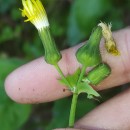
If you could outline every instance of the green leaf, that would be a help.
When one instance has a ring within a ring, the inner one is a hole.
[[[25,62],[19,59],[12,59],[4,58],[0,58],[0,129],[3,130],[17,130],[26,122],[29,117],[31,110],[31,105],[26,105],[18,104],[14,102],[10,99],[9,98],[6,94],[4,87],[4,81],[7,75],[13,70],[17,67],[24,63]]]
[[[110,11],[109,12],[107,18],[106,16],[104,20],[106,23],[111,22],[112,24],[112,30],[118,30],[125,27],[125,24],[123,19],[122,18],[123,16],[124,18],[122,9],[113,7],[113,9],[112,7]]]
[[[97,24],[102,18],[105,14],[106,13],[109,11],[111,5],[111,1],[105,0],[76,0],[74,4],[75,4],[76,17],[78,25],[82,31],[83,31],[88,35],[91,31],[93,27],[97,25]]]
[[[95,99],[95,97],[100,97],[100,94],[95,91],[92,87],[85,82],[81,82],[78,87],[78,94],[83,93],[87,93],[88,94],[87,98],[90,99]]]
[[[69,98],[69,100],[65,98],[66,99],[62,99],[55,102],[53,109],[53,116],[52,120],[46,129],[47,130],[51,130],[55,128],[66,127],[67,127],[68,123],[69,116],[69,112],[71,100]]]
[[[15,5],[16,1],[14,0],[1,0],[0,3],[0,14],[4,14],[5,13],[14,5]]]
[[[49,124],[45,129],[47,130],[51,130],[57,128],[61,128],[65,127],[64,128],[68,127],[69,117],[70,107],[71,103],[71,99],[69,98],[63,98],[65,99],[61,99],[55,102],[53,109],[53,113],[51,122]],[[89,100],[86,100],[84,97],[84,95],[83,95],[79,97],[77,104],[76,119],[77,120],[79,119],[87,113],[89,112],[97,106],[100,103]]]
[[[7,26],[6,25],[2,31],[1,30],[0,43],[1,43],[5,42],[14,38],[14,32],[13,34],[14,31],[11,27]]]
[[[17,25],[16,25],[14,30],[12,27],[8,26],[6,26],[2,29],[0,37],[0,44],[4,43],[8,41],[13,40],[16,38],[19,39],[21,36],[21,28],[22,30],[21,26]]]
[[[31,106],[29,105],[23,105],[12,102],[10,99],[7,99],[5,103],[0,102],[0,126],[1,130],[16,130],[25,123],[25,120],[26,122],[30,114],[31,110]]]
[[[81,70],[80,72],[80,68],[78,68],[75,72],[74,74],[66,76],[67,81],[69,82],[72,87],[75,87],[77,84]],[[58,80],[65,85],[67,85],[65,81],[62,79]],[[71,88],[70,87],[70,89],[71,89]]]
[[[80,95],[77,103],[76,119],[76,120],[80,119],[82,117],[87,113],[89,112],[96,107],[99,103],[100,102],[95,102],[95,100],[92,100],[86,99],[86,94],[81,94],[81,97]]]
[[[11,12],[11,16],[13,20],[17,21],[17,20],[21,19],[21,12],[17,10],[19,9],[17,7],[13,7],[15,8],[12,8]]]
[[[70,14],[68,20],[67,36],[67,42],[69,46],[73,46],[79,43],[80,41],[81,43],[81,40],[86,38],[86,34],[80,30],[79,26],[78,26],[75,13],[76,13],[75,3],[74,5],[73,3],[70,11]]]

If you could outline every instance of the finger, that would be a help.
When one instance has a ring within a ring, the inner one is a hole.
[[[29,103],[46,102],[54,100],[70,95],[70,92],[68,91],[63,92],[64,86],[58,82],[60,81],[56,80],[60,77],[58,73],[53,66],[48,64],[44,61],[43,57],[42,57],[29,63],[19,68],[12,73],[8,76],[5,82],[5,88],[8,95],[14,100],[21,103]],[[109,54],[108,54],[104,48],[104,42],[101,43],[101,52],[103,59],[103,61],[108,63],[112,69],[112,74],[106,79],[98,86],[95,88],[100,90],[119,85],[128,82],[130,79],[130,62],[129,58],[130,52],[130,39],[129,34],[130,36],[130,30],[128,29],[124,29],[114,33],[114,37],[117,43],[118,49],[120,50],[121,56],[116,57]],[[79,66],[79,64],[76,59],[75,54],[76,50],[80,47],[78,46],[62,51],[63,58],[62,59],[59,63],[59,64],[65,75],[70,74],[72,74]]]
[[[53,129],[56,130],[81,130],[81,129],[69,128],[62,128],[58,129]],[[83,129],[82,128],[82,130],[83,130]]]
[[[130,89],[128,89],[122,93],[118,95],[106,102],[101,105],[86,115],[86,116],[76,123],[75,128],[93,130],[91,129],[100,130],[130,130],[130,97]]]

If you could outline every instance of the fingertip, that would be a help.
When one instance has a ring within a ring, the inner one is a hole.
[[[5,90],[8,96],[13,100],[19,103],[21,103],[28,104],[26,103],[32,104],[36,103],[47,102],[55,100],[59,98],[66,97],[64,96],[70,95],[70,92],[67,91],[63,92],[63,88],[66,88],[60,84],[57,79],[59,78],[59,74],[58,73],[53,66],[50,65],[46,63],[45,62],[43,58],[44,57],[40,58],[31,62],[20,67],[14,71],[9,75],[8,76],[5,81]]]
[[[11,86],[15,86],[13,84],[15,83],[14,79],[12,77],[12,73],[10,74],[6,77],[4,84],[6,93],[12,100],[18,101],[16,95],[14,93],[14,87]]]
[[[70,128],[60,128],[58,129],[52,129],[55,130],[85,130],[83,129]]]
[[[32,80],[31,82],[29,80],[32,76],[30,72],[28,71],[27,73],[27,65],[23,65],[23,66],[15,70],[11,73],[9,74],[5,80],[5,84],[4,82],[6,94],[13,100],[18,103],[22,103],[26,104],[27,103],[34,103],[36,102],[32,93],[32,91],[34,91],[36,90],[31,87],[32,86],[27,86],[29,85],[29,81],[30,83],[34,83],[33,82]],[[32,99],[30,98],[31,96],[32,98]],[[30,78],[27,78],[28,77]]]

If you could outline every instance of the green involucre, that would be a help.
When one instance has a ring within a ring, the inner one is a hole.
[[[99,47],[100,41],[102,37],[102,31],[100,27],[97,27],[92,33],[90,37],[90,38],[87,43],[80,48],[78,50],[76,54],[77,60],[83,65],[89,67],[96,65],[98,65],[102,61],[100,52]]]
[[[107,77],[110,75],[111,71],[111,68],[106,64],[102,63],[98,65],[93,69],[89,72],[88,73],[87,77],[84,79],[82,80],[85,81],[86,81],[94,85],[97,85]]]
[[[48,27],[41,29],[39,32],[40,37],[42,41],[45,51],[45,59],[47,63],[54,65],[58,63],[58,62],[61,58],[62,57],[55,44],[55,42],[50,33],[50,31],[49,27]]]

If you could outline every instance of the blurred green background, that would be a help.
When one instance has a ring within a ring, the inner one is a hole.
[[[21,17],[21,13],[18,8],[22,8],[21,1],[19,0],[0,0],[0,130],[50,130],[54,128],[63,127],[67,127],[71,100],[71,97],[59,100],[54,102],[34,105],[24,105],[18,104],[9,99],[6,94],[4,88],[4,81],[6,76],[12,71],[23,64],[39,57],[44,54],[44,50],[42,46],[41,41],[34,26],[29,23],[23,23],[24,19]],[[79,43],[88,39],[91,32],[94,26],[98,24],[100,20],[106,22],[106,23],[111,22],[113,26],[112,29],[117,30],[129,26],[130,20],[130,14],[129,16],[130,8],[130,0],[42,0],[48,15],[51,27],[52,33],[56,41],[57,45],[60,50],[73,46]],[[78,102],[76,117],[78,119],[101,103],[110,98],[124,89],[127,86],[125,85],[119,87],[104,91],[101,92],[102,98],[100,103],[95,101],[87,100],[85,95],[81,95]]]

